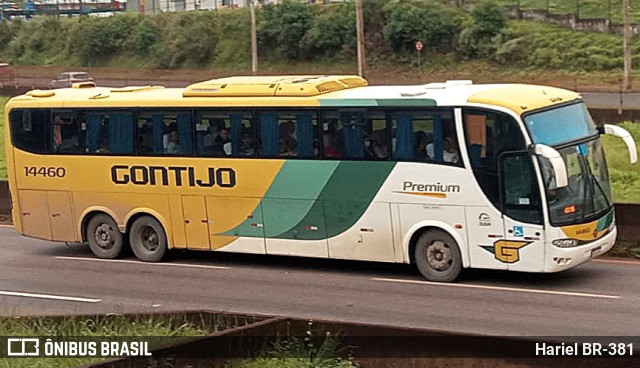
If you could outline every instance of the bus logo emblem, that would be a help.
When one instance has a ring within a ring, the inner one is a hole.
[[[514,264],[520,260],[519,250],[532,242],[528,241],[509,240],[501,239],[494,242],[493,246],[480,246],[484,249],[494,254],[496,259],[504,263]]]

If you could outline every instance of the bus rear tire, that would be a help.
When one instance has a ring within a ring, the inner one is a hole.
[[[114,220],[109,216],[105,214],[97,214],[90,219],[87,225],[86,230],[87,241],[92,252],[96,257],[104,259],[112,259],[119,256],[123,247],[123,236]]]
[[[130,244],[132,250],[137,258],[146,262],[159,262],[164,256],[167,249],[167,236],[160,222],[150,216],[144,216],[135,220],[131,227],[129,234]]]
[[[427,280],[437,282],[450,282],[455,281],[460,274],[462,269],[462,263],[461,254],[457,242],[447,233],[441,230],[431,230],[422,234],[419,238],[416,245],[414,254],[417,267],[421,273]]]

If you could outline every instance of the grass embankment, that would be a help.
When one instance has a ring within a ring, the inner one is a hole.
[[[230,327],[221,321],[211,321],[203,319],[197,322],[191,321],[183,316],[158,316],[106,316],[95,318],[77,317],[73,316],[62,318],[35,317],[15,318],[0,318],[0,336],[33,337],[69,337],[71,342],[72,338],[109,337],[170,337],[175,338],[170,340],[148,339],[150,350],[169,343],[174,343],[180,340],[195,336],[202,336]],[[104,360],[104,358],[90,358],[0,358],[0,368],[19,368],[23,367],[50,368],[75,367]]]
[[[61,318],[33,317],[17,318],[0,318],[0,336],[17,337],[51,337],[53,341],[62,341],[64,337],[71,341],[96,341],[96,339],[123,337],[148,342],[150,351],[163,345],[173,344],[191,337],[202,336],[233,327],[238,323],[213,316],[191,319],[181,315],[127,316],[118,315],[88,318],[72,316]],[[341,356],[345,352],[340,347],[339,337],[329,334],[323,334],[321,339],[314,339],[310,324],[306,337],[287,337],[267,348],[254,359],[241,359],[228,363],[228,368],[351,368],[359,367],[352,360]],[[75,367],[105,360],[105,358],[0,358],[0,368],[54,368]],[[174,367],[171,361],[160,362],[149,360],[148,367]],[[41,353],[45,350],[41,343],[40,349]]]
[[[613,136],[603,136],[602,138],[609,170],[613,194],[615,202],[630,203],[640,203],[640,164],[630,165],[628,149],[621,139]],[[628,130],[635,139],[637,147],[640,148],[640,124],[636,123],[626,122],[620,125],[620,126]]]
[[[622,24],[622,0],[497,0],[498,4],[516,6],[519,2],[521,10],[547,10],[552,14],[579,14],[580,19],[586,19],[599,18],[610,19],[614,24]],[[640,22],[640,9],[632,5],[630,12],[631,23],[636,23]],[[468,3],[476,3],[481,0],[467,0]]]

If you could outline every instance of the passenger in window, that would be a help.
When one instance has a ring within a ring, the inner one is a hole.
[[[286,137],[280,140],[280,156],[297,156],[297,141],[289,136]]]
[[[240,145],[240,155],[247,156],[253,156],[255,153],[255,144],[250,132],[245,132],[241,140]]]
[[[179,139],[178,132],[176,131],[171,131],[169,135],[169,141],[166,148],[166,153],[169,154],[180,154],[181,152],[179,143]]]
[[[324,157],[331,158],[338,158],[343,157],[343,152],[338,148],[339,140],[337,135],[326,135],[323,140],[324,144]]]
[[[428,139],[426,133],[423,131],[419,131],[415,133],[414,148],[414,159],[421,161],[425,161],[429,159],[429,157],[427,154]]]
[[[230,150],[230,146],[231,142],[229,131],[226,127],[223,127],[218,130],[218,134],[214,140],[214,143],[212,147],[212,154],[216,156],[227,156],[231,154]]]
[[[378,160],[383,160],[387,159],[389,153],[388,150],[385,137],[383,136],[382,132],[376,131],[378,132],[373,132],[365,142],[365,150],[367,155],[369,159]]]
[[[459,158],[458,154],[457,145],[455,141],[452,137],[448,136],[443,139],[443,161],[446,163],[454,163],[454,164],[459,162]],[[426,150],[428,157],[433,161],[435,157],[434,151],[434,147],[433,143],[427,144]]]

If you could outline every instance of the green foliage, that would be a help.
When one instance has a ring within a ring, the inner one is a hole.
[[[15,63],[30,65],[40,65],[47,64],[51,61],[57,61],[64,60],[64,51],[69,30],[69,23],[63,23],[52,17],[39,17],[23,22],[12,22],[10,29],[15,29],[14,35],[5,50],[9,60]]]
[[[355,7],[353,3],[343,3],[335,5],[328,6],[326,11],[314,18],[310,28],[301,40],[301,46],[304,54],[307,58],[330,57],[343,52],[351,52],[352,55],[356,47],[356,18]]]
[[[257,36],[260,49],[265,50],[273,50],[276,56],[286,60],[295,60],[300,58],[301,52],[301,43],[304,36],[309,29],[313,20],[311,10],[309,5],[302,2],[290,0],[285,0],[281,5],[265,5],[258,14],[257,27]]]
[[[329,368],[356,368],[359,366],[350,359],[345,359],[340,356],[340,342],[338,337],[327,332],[319,336],[314,336],[313,326],[312,322],[309,322],[305,337],[289,336],[285,337],[273,344],[272,348],[266,352],[266,356],[259,359],[244,361],[234,367],[235,368]]]
[[[640,170],[638,170],[638,164],[631,164],[629,161],[629,156],[627,148],[621,139],[613,136],[605,135],[602,138],[612,186],[613,197],[615,202],[640,203]],[[631,122],[626,122],[620,125],[620,126],[628,130],[635,139],[637,147],[640,147],[640,124]]]
[[[106,18],[97,18],[81,17],[74,25],[70,31],[67,47],[67,51],[69,55],[78,57],[85,66],[102,66],[107,64],[114,55],[125,52],[130,52],[127,47],[133,43],[127,39],[136,32],[138,22],[143,18],[135,14],[125,13]]]
[[[16,34],[19,30],[22,25],[22,20],[19,18],[15,18],[9,22],[5,19],[0,21],[0,51],[5,50]]]
[[[219,16],[216,19],[217,28],[216,29],[216,36],[218,39],[214,52],[214,59],[213,64],[217,66],[234,65],[234,66],[243,65],[249,66],[251,59],[251,37],[249,25],[250,25],[250,13],[246,9],[241,10],[233,10],[220,12]]]
[[[469,57],[491,57],[501,45],[502,38],[501,36],[507,24],[507,20],[502,7],[497,4],[494,0],[485,0],[473,8],[472,15],[472,19],[466,25],[460,36],[459,45],[460,49],[464,56]]]
[[[459,25],[461,17],[451,8],[443,6],[440,2],[431,0],[391,0],[383,9],[385,15],[386,23],[383,30],[385,38],[395,52],[406,52],[414,49],[416,41],[422,41],[426,48],[448,50],[452,48],[454,36]]]
[[[126,50],[130,50],[134,55],[145,57],[149,55],[154,46],[160,42],[161,38],[159,29],[153,24],[149,18],[138,14],[138,21],[137,25],[130,36],[125,43]]]
[[[162,30],[162,40],[151,47],[156,60],[157,66],[162,68],[197,67],[207,66],[211,63],[220,33],[217,26],[218,14],[211,12],[178,12],[176,13],[165,13],[155,18],[157,29]]]
[[[538,22],[524,21],[506,21],[500,6],[489,0],[479,1],[470,16],[443,0],[366,0],[364,6],[366,47],[369,65],[396,65],[402,68],[411,66],[416,40],[422,41],[427,51],[422,64],[425,68],[459,69],[458,61],[462,58],[476,58],[488,64],[511,66],[515,69],[557,69],[569,71],[614,71],[623,68],[621,36],[615,34],[578,32]],[[229,10],[164,13],[152,16],[129,13],[106,18],[92,17],[69,18],[36,17],[27,21],[17,20],[0,22],[0,60],[23,65],[111,66],[163,68],[204,68],[231,69],[248,68],[251,62],[250,23],[249,8]],[[258,9],[258,36],[261,70],[265,65],[287,70],[307,60],[344,69],[344,63],[353,61],[356,46],[355,5],[351,0],[342,4],[312,5],[298,1],[289,0],[279,5],[268,5]],[[640,38],[634,38],[632,47],[633,65],[640,64]],[[521,6],[534,7],[533,1],[521,0]]]

